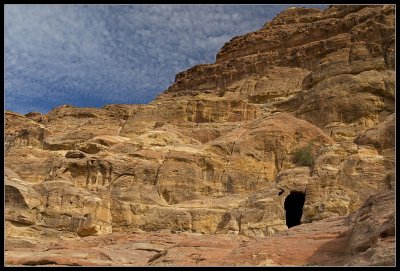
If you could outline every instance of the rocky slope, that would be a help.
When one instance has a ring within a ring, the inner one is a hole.
[[[365,6],[331,6],[325,10],[293,8],[284,11],[258,31],[232,39],[218,52],[215,64],[201,64],[178,74],[174,84],[149,105],[108,105],[103,108],[81,108],[65,105],[53,109],[48,114],[32,113],[24,115],[5,111],[5,188],[6,264],[13,265],[254,265],[394,265],[394,200],[395,178],[394,171],[395,75],[394,64],[395,44],[394,5]],[[307,164],[297,158],[296,153],[304,146],[314,160]]]

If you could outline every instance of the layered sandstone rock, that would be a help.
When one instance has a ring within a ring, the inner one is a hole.
[[[215,235],[172,231],[165,230],[148,232],[138,231],[130,233],[114,233],[106,235],[86,237],[82,239],[67,237],[64,232],[63,240],[49,233],[45,236],[39,237],[33,242],[23,238],[8,238],[6,242],[5,261],[6,265],[36,265],[87,266],[269,266],[328,266],[367,265],[394,266],[394,206],[390,206],[390,202],[394,203],[393,198],[393,192],[379,194],[368,199],[360,210],[351,217],[341,216],[327,219],[309,224],[304,224],[268,237],[263,237],[255,239],[236,234],[219,234]]]
[[[332,6],[325,10],[296,8],[285,11],[259,31],[236,37],[226,44],[217,55],[216,64],[199,65],[177,75],[175,83],[164,93],[159,98],[200,93],[213,93],[223,97],[238,96],[250,102],[266,104],[269,110],[291,110],[298,117],[309,121],[321,128],[325,128],[337,140],[352,140],[361,132],[372,127],[394,111],[394,5],[383,5],[381,6]]]
[[[5,181],[6,189],[5,206],[7,263],[30,265],[58,264],[65,265],[392,265],[394,257],[392,231],[393,221],[395,177],[394,50],[394,5],[354,6],[330,6],[325,10],[298,8],[287,9],[258,31],[232,39],[219,52],[215,63],[199,65],[178,74],[174,84],[148,105],[108,105],[102,108],[79,108],[69,105],[58,106],[47,114],[31,113],[24,115],[5,111]],[[313,161],[305,166],[295,159],[296,151],[305,147]],[[61,245],[62,253],[48,244],[65,240]],[[304,252],[297,250],[305,244]]]

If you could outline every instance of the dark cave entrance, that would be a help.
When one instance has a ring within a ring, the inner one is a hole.
[[[302,216],[303,207],[305,199],[305,194],[301,192],[291,192],[286,198],[284,203],[284,207],[286,215],[286,224],[289,228],[298,225],[300,225],[301,216]]]

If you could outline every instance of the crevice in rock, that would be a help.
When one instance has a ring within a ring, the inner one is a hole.
[[[127,118],[123,120],[123,122],[121,126],[122,127],[119,127],[117,132],[117,136],[120,136],[120,134],[123,129],[130,118],[132,116],[133,116],[134,113],[129,111]]]
[[[153,184],[154,185],[156,185],[158,182],[158,178],[160,169],[164,161],[159,165],[159,168],[158,166],[157,170]]]
[[[244,131],[238,136],[234,142],[233,141],[232,147],[230,151],[230,155],[225,158],[227,158],[227,162],[226,160],[224,167],[222,171],[222,173],[219,179],[219,182],[222,183],[223,177],[226,171],[226,170],[229,166],[231,161],[230,159],[233,154],[236,144],[236,143],[248,130],[249,129],[245,129],[245,131]]]
[[[156,175],[154,180],[153,185],[156,185],[158,182],[158,178],[160,169],[169,155],[170,153],[170,151],[168,151],[168,152],[163,158],[163,159],[159,165],[158,169],[157,170]]]
[[[38,259],[40,260],[35,260],[27,261],[21,264],[24,265],[28,265],[32,266],[39,265],[54,265],[59,264],[55,261],[44,259]]]
[[[242,227],[242,219],[243,213],[240,213],[239,217],[237,218],[238,230],[238,234],[240,234]]]
[[[136,177],[136,174],[130,172],[126,172],[124,173],[118,174],[116,178],[111,182],[110,183],[108,186],[108,189],[111,190],[112,185],[114,185],[117,180],[121,177],[126,176],[131,176]]]
[[[156,254],[149,259],[147,263],[151,263],[160,258],[163,256],[165,256],[167,254],[167,250],[160,252]]]

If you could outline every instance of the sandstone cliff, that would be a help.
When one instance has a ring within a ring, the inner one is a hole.
[[[395,54],[395,17],[393,5],[349,6],[331,6],[325,10],[302,8],[289,8],[257,31],[232,39],[218,52],[215,63],[199,65],[176,75],[175,83],[148,105],[108,105],[103,108],[78,108],[68,105],[58,106],[47,114],[33,113],[23,115],[5,111],[5,189],[6,263],[30,265],[52,264],[71,265],[314,265],[394,265],[394,192]],[[308,150],[314,162],[305,165],[296,159],[296,151],[303,147]],[[290,242],[306,244],[304,254]],[[64,249],[60,255],[53,246],[57,243]],[[123,247],[134,252],[135,257],[122,252]],[[121,252],[109,252],[117,247]]]

